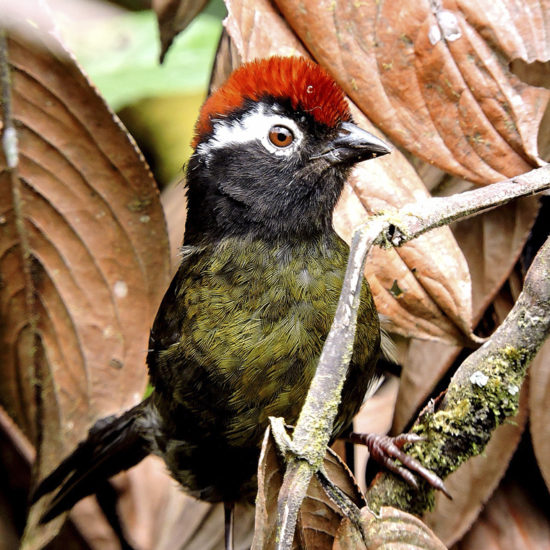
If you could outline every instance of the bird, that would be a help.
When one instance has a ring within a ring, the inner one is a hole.
[[[332,214],[354,164],[388,154],[392,147],[354,123],[344,92],[324,68],[302,57],[273,57],[244,63],[203,103],[195,129],[193,152],[186,168],[187,215],[179,268],[163,298],[150,333],[147,363],[153,393],[124,414],[99,420],[82,443],[36,487],[33,500],[55,491],[40,520],[45,523],[73,506],[77,501],[93,492],[99,482],[129,468],[151,453],[162,457],[168,469],[188,494],[207,502],[223,502],[229,510],[235,502],[253,501],[257,488],[256,471],[262,438],[271,416],[282,417],[289,426],[296,423],[337,307],[349,253],[348,245],[334,232]],[[376,375],[381,343],[379,318],[367,280],[362,283],[354,348],[332,436],[337,439],[350,425]]]

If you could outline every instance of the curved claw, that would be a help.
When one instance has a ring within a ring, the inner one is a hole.
[[[384,436],[393,440],[394,444],[401,449],[405,444],[410,443],[414,443],[427,440],[426,438],[417,434],[411,433],[404,433],[399,435],[392,438],[389,438],[389,436]]]
[[[352,433],[348,438],[351,442],[367,446],[370,452],[372,458],[397,475],[404,479],[407,483],[416,488],[418,485],[413,473],[415,473],[425,480],[429,485],[445,494],[448,498],[452,500],[452,496],[446,488],[442,479],[433,472],[426,468],[416,459],[406,454],[401,448],[406,444],[425,440],[426,439],[416,434],[401,434],[395,437],[379,434],[366,434]]]

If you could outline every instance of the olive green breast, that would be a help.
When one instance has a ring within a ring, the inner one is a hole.
[[[178,318],[178,340],[167,349],[159,350],[157,361],[172,370],[174,396],[179,403],[195,407],[207,429],[210,415],[225,414],[223,430],[228,441],[240,446],[250,437],[256,437],[264,430],[268,416],[284,416],[289,423],[295,422],[314,372],[323,344],[331,325],[340,293],[348,255],[348,246],[334,235],[312,242],[294,244],[226,239],[210,250],[197,251],[187,259],[181,269],[183,273],[170,314]],[[366,282],[363,287],[358,329],[352,363],[357,376],[369,376],[379,343],[378,320]],[[220,420],[216,418],[211,421],[220,427]],[[199,396],[199,389],[206,394],[206,398]]]
[[[152,332],[152,350],[149,361],[151,376],[157,395],[155,401],[168,426],[167,431],[188,442],[211,442],[210,453],[214,447],[221,449],[258,447],[270,416],[283,416],[288,424],[295,424],[315,370],[322,347],[332,323],[340,293],[348,255],[348,246],[334,234],[316,241],[293,244],[229,238],[212,247],[197,249],[184,249],[184,261],[161,307]],[[335,436],[347,426],[358,409],[373,374],[379,343],[378,319],[368,285],[363,284],[354,352],[335,431]],[[188,460],[191,454],[183,452],[181,462]],[[187,473],[184,484],[193,485]]]

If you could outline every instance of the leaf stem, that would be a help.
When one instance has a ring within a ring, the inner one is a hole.
[[[24,355],[28,358],[28,363],[24,366],[28,372],[29,380],[34,380],[38,411],[41,406],[40,393],[38,387],[41,379],[39,366],[37,362],[37,353],[39,342],[37,327],[36,298],[35,285],[32,270],[33,257],[27,228],[25,224],[24,205],[21,189],[21,181],[19,175],[19,158],[17,132],[13,120],[13,109],[11,89],[12,85],[8,55],[8,44],[6,30],[0,28],[0,83],[2,103],[2,149],[6,162],[6,169],[11,187],[14,222],[15,230],[19,246],[24,284],[24,290],[27,326],[31,336],[32,344]],[[36,437],[40,438],[41,413],[36,416]],[[34,441],[35,448],[39,449],[38,441]]]

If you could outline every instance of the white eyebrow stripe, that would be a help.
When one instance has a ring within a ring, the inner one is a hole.
[[[208,140],[198,145],[197,150],[200,154],[208,156],[213,150],[235,144],[249,143],[258,140],[270,152],[279,156],[288,156],[294,152],[303,139],[303,133],[293,120],[275,113],[268,113],[263,105],[259,104],[254,110],[245,114],[239,119],[230,121],[219,119],[213,119],[213,131]],[[271,143],[268,138],[269,130],[273,125],[283,125],[292,130],[295,139],[291,146],[284,148],[278,148]]]

